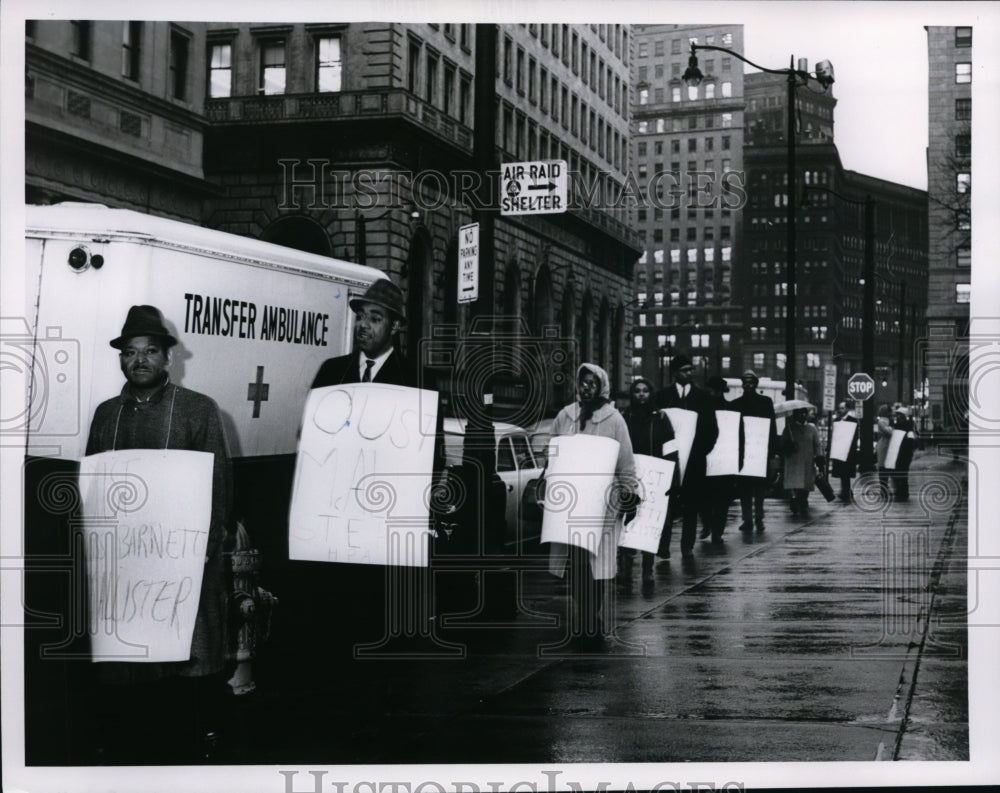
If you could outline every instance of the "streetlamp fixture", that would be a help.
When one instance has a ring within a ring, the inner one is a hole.
[[[796,279],[795,246],[796,242],[795,211],[795,92],[797,85],[807,85],[811,79],[815,79],[825,91],[834,83],[834,72],[832,64],[825,60],[817,63],[815,74],[794,67],[794,57],[790,57],[790,66],[785,69],[773,69],[762,67],[731,49],[710,45],[700,45],[692,42],[688,66],[683,76],[684,82],[690,87],[699,86],[704,77],[699,68],[696,52],[700,49],[727,53],[765,73],[787,75],[786,135],[787,139],[787,252],[786,279],[787,283],[786,306],[786,398],[793,399],[796,395],[795,379]]]

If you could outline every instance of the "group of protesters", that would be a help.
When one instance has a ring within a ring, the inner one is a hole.
[[[638,377],[631,383],[628,405],[619,413],[611,403],[608,374],[596,364],[584,363],[578,369],[578,401],[564,408],[553,425],[553,435],[584,433],[610,437],[620,442],[615,472],[617,493],[633,493],[629,503],[609,504],[598,549],[593,552],[550,545],[553,558],[559,560],[559,575],[569,560],[573,596],[581,613],[582,641],[601,643],[602,582],[617,577],[630,582],[635,551],[616,542],[643,494],[636,478],[636,454],[674,461],[668,508],[656,553],[641,551],[641,578],[644,588],[653,585],[656,557],[669,564],[674,521],[680,522],[680,552],[685,561],[693,558],[696,538],[721,546],[730,503],[738,497],[742,520],[739,531],[764,533],[764,499],[781,474],[781,486],[789,495],[791,517],[810,518],[808,494],[819,485],[830,501],[835,497],[826,481],[827,457],[816,426],[814,409],[806,403],[786,411],[787,419],[779,435],[773,399],[758,392],[759,377],[750,369],[741,374],[742,396],[728,401],[729,384],[720,376],[707,377],[704,388],[694,383],[695,366],[689,357],[680,353],[670,360],[671,384],[658,392],[646,378]],[[906,407],[879,410],[877,462],[881,492],[899,502],[908,500],[908,470],[915,446],[915,434]],[[766,472],[758,465],[751,474],[709,475],[708,457],[720,436],[718,411],[732,411],[740,415],[738,456],[740,473],[750,452],[744,430],[744,418],[763,419],[770,423],[766,438]],[[856,426],[833,429],[838,422],[858,422],[842,401],[831,421],[830,430],[849,439],[840,455],[831,460],[831,477],[839,483],[841,503],[852,503],[851,479],[857,474],[859,434]],[[682,472],[678,434],[670,418],[670,408],[679,408],[696,414]],[[890,441],[896,429],[905,433],[892,461],[888,460]]]

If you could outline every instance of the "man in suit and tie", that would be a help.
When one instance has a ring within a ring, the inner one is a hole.
[[[706,475],[706,458],[714,446],[718,435],[718,427],[713,403],[707,391],[693,384],[695,368],[689,356],[680,354],[673,357],[670,364],[670,372],[675,383],[658,393],[658,408],[680,408],[695,412],[697,416],[696,429],[680,488],[679,495],[682,523],[681,548],[683,559],[691,558],[696,537],[698,516],[708,513],[708,502],[711,497],[710,482]]]
[[[403,565],[386,567],[371,565],[342,563],[338,565],[338,580],[330,586],[327,597],[331,610],[336,608],[342,622],[356,621],[346,632],[351,640],[363,637],[378,640],[355,646],[355,651],[361,649],[372,652],[434,654],[439,642],[433,631],[431,580],[428,569]],[[374,282],[363,295],[350,301],[350,308],[355,312],[354,349],[351,353],[324,361],[310,386],[316,388],[345,384],[370,383],[420,388],[425,386],[393,343],[405,320],[405,305],[401,289],[388,279],[381,279]],[[436,433],[433,476],[437,479],[443,460],[443,418],[439,402]],[[341,607],[347,597],[354,601],[347,612]]]
[[[404,301],[401,290],[389,279],[380,279],[372,284],[363,296],[351,300],[349,306],[355,313],[354,340],[356,350],[346,355],[329,359],[322,364],[313,381],[312,388],[349,383],[370,382],[416,387],[420,385],[393,343],[394,337],[400,330],[405,319]]]

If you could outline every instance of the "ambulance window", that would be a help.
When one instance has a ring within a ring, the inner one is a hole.
[[[497,461],[496,466],[498,472],[508,472],[516,470],[514,454],[509,439],[504,438],[499,441],[497,451]]]
[[[513,447],[516,461],[518,469],[525,469],[535,467],[533,456],[526,436],[522,435],[514,435],[509,437]]]

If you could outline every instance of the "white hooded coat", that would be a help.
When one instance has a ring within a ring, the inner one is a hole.
[[[581,430],[579,418],[582,408],[578,401],[562,408],[553,421],[552,436],[586,434],[610,438],[619,442],[619,449],[615,472],[616,484],[627,489],[634,487],[635,467],[634,456],[626,422],[620,412],[609,402],[599,407]],[[591,555],[591,569],[594,580],[605,580],[614,578],[616,574],[617,548],[622,525],[621,512],[616,508],[610,505],[606,510],[601,537],[596,555]],[[549,572],[560,577],[564,576],[568,558],[568,548],[565,544],[552,542],[550,546]],[[608,375],[603,369],[593,364],[586,363],[581,365],[577,373],[577,380],[583,371],[587,370],[597,375],[601,383],[601,396],[610,399],[610,384]]]

